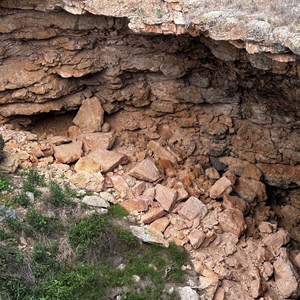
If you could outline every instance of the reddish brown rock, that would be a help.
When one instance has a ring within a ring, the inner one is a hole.
[[[71,163],[76,161],[80,159],[83,153],[82,152],[82,143],[81,141],[77,141],[75,142],[70,143],[66,144],[63,144],[59,146],[55,146],[54,149],[54,155],[57,162],[62,163]]]
[[[239,236],[245,231],[247,227],[244,219],[243,214],[240,210],[236,209],[227,209],[225,210],[219,214],[219,223],[221,227],[224,232],[229,232],[238,236]]]
[[[165,217],[158,219],[151,223],[150,226],[155,228],[157,230],[163,233],[166,229],[168,226],[170,222],[168,218],[169,217]]]
[[[191,196],[182,206],[178,211],[179,214],[190,220],[192,220],[196,218],[198,218],[202,220],[205,216],[207,214],[208,210],[205,204],[204,204],[197,198],[193,196]]]
[[[288,232],[282,228],[275,233],[269,235],[265,238],[263,239],[263,243],[274,253],[276,254],[281,247],[285,245],[290,241],[290,237]]]
[[[128,162],[128,157],[124,154],[115,151],[111,151],[103,149],[99,149],[90,152],[87,157],[91,158],[92,159],[101,166],[101,170],[104,172],[108,172],[111,171],[121,164],[124,164]]]
[[[160,178],[160,174],[159,171],[154,163],[151,159],[148,158],[140,162],[134,167],[133,167],[129,173],[132,176],[138,179],[143,180],[150,182],[153,182],[159,179]]]
[[[246,201],[245,200],[241,198],[236,196],[231,196],[226,194],[224,195],[223,196],[223,204],[225,208],[232,209],[238,209],[244,214],[246,213],[248,209],[248,205]]]
[[[85,171],[96,172],[100,171],[101,167],[100,165],[94,162],[91,158],[85,157],[81,157],[76,163],[74,167],[74,168],[76,172]]]
[[[219,198],[223,196],[223,194],[228,193],[228,194],[231,192],[232,188],[232,182],[225,176],[223,176],[223,177],[216,181],[212,187],[210,189],[209,194],[212,199],[214,199]]]
[[[120,197],[125,198],[125,199],[131,194],[130,191],[129,187],[127,183],[123,177],[119,175],[112,175],[114,176],[110,176],[110,179],[114,188],[120,195]]]
[[[177,163],[177,159],[176,158],[173,154],[158,143],[158,142],[152,140],[148,143],[147,148],[150,149],[159,159],[163,160],[167,160],[175,164]]]
[[[267,196],[266,189],[264,184],[258,181],[251,179],[242,177],[236,180],[236,184],[234,186],[234,191],[242,198],[251,203],[252,202],[253,202],[256,198],[258,202],[262,202],[266,200]]]
[[[144,224],[148,224],[151,223],[156,220],[163,217],[166,213],[164,209],[162,207],[159,207],[155,208],[150,208],[148,212],[146,214],[142,215],[141,220]],[[155,227],[157,226],[153,226],[157,229],[159,229]],[[160,231],[162,232],[161,229]]]
[[[147,203],[143,200],[139,199],[129,199],[119,204],[124,207],[124,208],[130,212],[136,211],[138,212],[142,212],[147,211],[148,207]]]
[[[210,179],[212,179],[216,180],[220,179],[220,175],[219,172],[214,168],[212,167],[205,170],[205,172],[206,176]]]
[[[164,210],[169,211],[171,210],[175,203],[177,198],[177,191],[173,189],[171,189],[160,184],[157,184],[155,188],[155,198],[160,204]]]
[[[90,133],[100,131],[103,123],[104,117],[104,111],[100,102],[96,97],[92,97],[94,98],[89,98],[84,100],[77,114],[73,120],[73,123],[79,127],[82,132]]]
[[[253,164],[249,164],[251,163],[247,164],[246,164],[242,173],[241,177],[253,179],[257,181],[259,181],[261,179],[262,175],[262,173],[260,169]]]

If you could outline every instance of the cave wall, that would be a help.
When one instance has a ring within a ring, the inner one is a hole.
[[[0,13],[0,113],[2,122],[6,122],[15,117],[37,115],[50,112],[77,109],[85,98],[96,96],[101,102],[107,115],[125,110],[125,122],[120,121],[120,130],[139,131],[148,139],[159,138],[153,132],[161,127],[167,119],[175,121],[174,129],[180,138],[165,141],[171,146],[181,148],[181,156],[196,155],[220,156],[229,155],[253,162],[264,163],[298,164],[300,160],[300,67],[297,62],[273,57],[270,53],[249,54],[243,47],[238,47],[239,41],[217,41],[205,36],[140,34],[135,33],[128,28],[128,19],[92,15],[88,13],[81,15],[74,15],[61,10],[45,11],[29,8],[23,9],[11,1],[9,6],[4,0]],[[149,117],[152,121],[146,126]]]

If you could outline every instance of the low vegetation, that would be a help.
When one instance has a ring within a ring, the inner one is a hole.
[[[151,300],[160,299],[167,283],[174,284],[184,282],[185,274],[181,267],[188,262],[184,250],[172,244],[168,249],[153,245],[146,245],[136,239],[128,229],[124,218],[128,214],[121,206],[115,205],[110,207],[107,214],[100,214],[93,212],[90,208],[75,201],[76,193],[67,185],[62,185],[54,180],[46,181],[44,177],[33,170],[22,173],[23,183],[19,190],[14,191],[14,195],[7,199],[7,192],[11,187],[11,181],[9,176],[0,177],[0,187],[1,203],[5,202],[2,206],[6,213],[0,221],[0,299],[23,300],[77,300],[110,299],[119,295],[121,299],[140,300],[144,299]],[[164,299],[177,299],[175,294],[169,295],[165,292]],[[29,197],[28,193],[34,194],[34,201]]]

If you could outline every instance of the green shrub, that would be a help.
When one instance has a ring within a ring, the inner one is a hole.
[[[39,174],[37,170],[33,169],[31,169],[27,172],[24,172],[21,174],[25,176],[25,178],[23,182],[23,191],[25,192],[29,192],[33,193],[35,197],[39,197],[41,195],[40,191],[37,190],[37,187],[42,187],[46,185],[45,182],[45,178],[44,176]]]
[[[7,217],[4,222],[7,227],[12,231],[16,233],[20,232],[22,229],[22,223],[17,219],[13,217]]]
[[[9,175],[1,173],[0,174],[0,192],[9,191],[10,191],[11,187],[11,181]]]
[[[2,135],[0,135],[0,161],[4,159],[4,153],[3,149],[5,145],[5,142]]]
[[[108,210],[108,216],[112,218],[118,218],[128,216],[128,211],[123,207],[117,204],[110,206]]]
[[[8,202],[9,206],[10,205],[16,204],[26,208],[30,205],[30,200],[26,193],[24,192],[22,192],[16,195],[12,196]]]
[[[50,183],[49,187],[50,191],[50,202],[55,206],[59,206],[68,205],[72,204],[72,197],[76,196],[76,192],[71,189],[69,185],[66,184],[64,187],[61,187],[57,182],[52,180]]]

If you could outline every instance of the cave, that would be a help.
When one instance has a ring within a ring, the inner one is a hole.
[[[33,0],[7,1],[0,2],[0,119],[3,130],[30,131],[43,140],[49,135],[66,136],[75,140],[78,130],[72,121],[90,99],[97,99],[104,114],[99,132],[110,133],[115,137],[113,150],[126,154],[128,160],[124,167],[126,171],[147,157],[152,157],[164,174],[164,182],[170,187],[176,186],[176,180],[180,182],[190,196],[198,197],[214,211],[212,215],[221,213],[223,205],[229,210],[242,204],[237,200],[227,199],[224,194],[212,197],[209,190],[220,176],[230,181],[234,175],[236,182],[227,192],[244,200],[247,206],[242,209],[247,227],[240,239],[229,239],[227,244],[218,234],[217,223],[211,222],[208,235],[215,236],[192,257],[201,264],[197,271],[203,276],[205,268],[215,273],[219,280],[212,293],[209,287],[203,287],[204,299],[255,299],[297,299],[300,294],[300,234],[300,67],[299,30],[269,24],[252,13],[246,21],[238,18],[234,21],[220,12],[200,14],[197,3],[186,5],[185,1],[148,1],[136,3],[129,1],[121,10],[116,2],[49,0],[41,2]],[[21,167],[36,166],[40,158],[24,157]],[[222,245],[228,250],[227,257],[209,256]],[[189,251],[194,251],[193,246],[182,244]],[[17,144],[6,146],[13,151]],[[230,246],[241,249],[230,252]],[[183,239],[177,238],[173,240],[179,244]],[[214,203],[209,202],[207,198],[215,198]],[[294,8],[300,10],[296,3]]]

